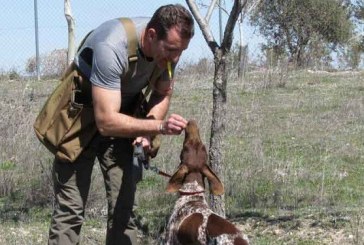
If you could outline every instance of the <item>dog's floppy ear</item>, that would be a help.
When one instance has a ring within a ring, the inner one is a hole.
[[[170,193],[178,191],[182,186],[185,176],[188,172],[188,168],[186,165],[182,164],[181,165],[178,169],[172,176],[169,181],[167,187],[167,192],[171,192]]]
[[[202,172],[206,177],[208,179],[210,188],[210,192],[215,195],[220,195],[224,193],[224,188],[222,183],[218,177],[212,170],[209,166],[205,164],[202,170]]]

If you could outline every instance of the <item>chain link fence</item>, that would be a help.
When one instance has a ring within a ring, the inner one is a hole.
[[[0,20],[2,24],[0,31],[1,52],[0,61],[0,73],[13,71],[23,75],[33,75],[25,68],[29,67],[29,62],[32,57],[34,61],[36,53],[35,28],[35,4],[36,2],[38,17],[39,53],[42,60],[48,55],[59,50],[66,50],[68,43],[68,33],[67,22],[64,13],[64,1],[60,0],[56,1],[34,0],[23,1],[19,0],[3,2],[4,10],[0,16]],[[76,46],[88,32],[102,23],[107,20],[124,16],[128,17],[139,16],[151,16],[160,5],[179,3],[188,8],[185,1],[158,0],[152,1],[139,0],[129,1],[110,0],[101,2],[95,1],[77,0],[79,1],[71,1],[71,7],[73,16],[75,20],[75,38]],[[181,58],[181,62],[196,62],[200,59],[206,57],[212,57],[212,54],[207,45],[203,37],[199,28],[196,23],[196,34],[191,42],[188,50],[186,50]],[[219,42],[220,36],[219,29],[219,15],[218,10],[216,7],[210,21],[210,25],[215,38]],[[198,1],[200,7],[207,12],[208,6],[202,6],[203,2],[209,5],[209,1]],[[223,11],[222,18],[223,30],[228,16]],[[230,8],[231,1],[222,1],[223,7]],[[57,66],[57,63],[52,63],[53,66]]]

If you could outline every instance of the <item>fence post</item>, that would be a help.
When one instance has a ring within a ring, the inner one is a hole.
[[[37,0],[34,0],[34,9],[35,27],[35,36],[36,54],[36,63],[37,79],[39,82],[40,78],[40,69],[39,52],[39,45],[38,28],[38,13]]]

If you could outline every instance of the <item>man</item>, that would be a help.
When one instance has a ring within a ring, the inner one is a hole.
[[[104,179],[108,204],[108,214],[106,243],[123,245],[136,244],[136,231],[131,221],[136,185],[139,179],[134,177],[139,174],[133,171],[133,144],[141,144],[147,153],[150,149],[152,136],[159,134],[179,135],[186,126],[187,122],[181,115],[171,114],[165,121],[173,89],[173,81],[166,70],[168,61],[174,67],[178,61],[182,52],[187,48],[190,40],[194,34],[194,24],[192,16],[183,6],[178,4],[162,6],[156,11],[151,19],[145,18],[135,18],[131,19],[135,27],[138,39],[138,58],[136,70],[128,81],[123,81],[130,66],[128,62],[128,43],[127,32],[122,23],[117,19],[103,23],[90,34],[80,48],[74,60],[78,70],[92,83],[92,101],[98,133],[90,144],[73,163],[63,163],[56,159],[54,163],[54,184],[56,203],[52,218],[49,237],[49,244],[79,244],[79,236],[84,217],[84,211],[89,189],[93,164],[96,156],[100,164]],[[152,90],[148,105],[147,119],[140,119],[133,116],[134,107],[141,90],[147,86],[150,78],[156,66],[163,71],[155,83],[151,84]]]

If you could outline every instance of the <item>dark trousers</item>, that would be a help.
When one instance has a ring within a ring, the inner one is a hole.
[[[88,149],[86,149],[74,163],[65,163],[61,162],[56,159],[53,164],[53,174],[54,188],[56,203],[52,217],[48,244],[57,244],[61,245],[72,244],[79,244],[79,237],[82,224],[84,220],[85,208],[90,187],[92,169],[94,164],[95,158],[97,157],[103,174],[108,205],[108,211],[106,245],[116,244],[120,245],[137,244],[137,232],[133,217],[133,209],[137,182],[141,179],[142,173],[142,167],[137,167],[133,165],[133,150],[130,139],[113,139],[97,136]]]

